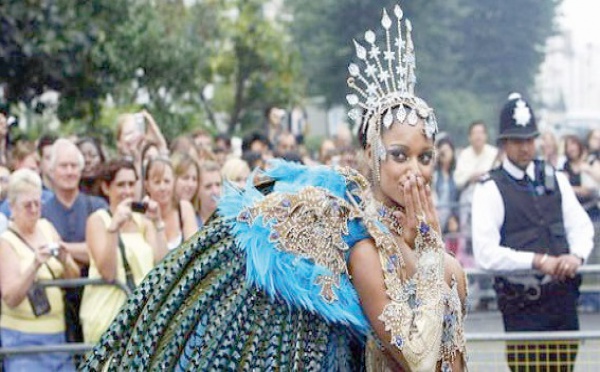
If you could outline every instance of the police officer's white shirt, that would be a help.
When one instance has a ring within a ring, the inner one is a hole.
[[[497,271],[506,270],[531,269],[535,253],[518,251],[511,247],[500,246],[501,237],[500,232],[505,216],[504,203],[498,187],[493,180],[477,184],[474,192],[472,206],[472,234],[474,258],[481,269]],[[560,172],[556,172],[556,180],[561,193],[563,218],[570,253],[586,259],[592,250],[594,230],[591,220],[576,198],[575,194],[566,176]],[[505,157],[501,166],[515,179],[522,179],[525,173]],[[525,171],[531,180],[535,180],[534,162],[531,162]]]

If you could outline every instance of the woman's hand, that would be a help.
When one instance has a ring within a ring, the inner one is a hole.
[[[162,220],[161,212],[159,204],[148,196],[144,196],[143,202],[147,204],[147,208],[145,214],[146,217],[155,224]]]
[[[121,201],[114,212],[111,223],[108,228],[109,231],[116,231],[120,229],[123,225],[125,223],[131,219],[132,215],[131,206],[132,200],[131,198],[127,198]]]
[[[432,193],[430,187],[424,183],[423,178],[414,174],[408,176],[403,184],[403,190],[405,206],[404,217],[404,237],[406,242],[410,247],[414,248],[414,241],[418,231],[422,223],[427,225],[436,232],[440,234],[439,220],[437,214],[433,201]]]
[[[42,265],[44,264],[53,256],[51,247],[48,246],[50,245],[44,245],[34,251],[35,258],[35,262],[38,268]]]

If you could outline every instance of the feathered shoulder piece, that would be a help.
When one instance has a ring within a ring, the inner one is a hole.
[[[368,190],[368,182],[356,172],[348,169],[335,169],[323,166],[309,167],[278,161],[264,174],[274,181],[271,192],[265,195],[249,183],[243,192],[229,187],[219,204],[219,213],[230,220],[238,247],[245,252],[247,260],[247,280],[262,289],[271,296],[282,299],[287,303],[317,313],[332,322],[348,324],[362,333],[368,332],[369,325],[361,310],[357,294],[349,280],[346,263],[350,248],[358,241],[368,236],[366,230],[359,222],[360,211],[356,204],[347,199],[349,194],[358,199]]]

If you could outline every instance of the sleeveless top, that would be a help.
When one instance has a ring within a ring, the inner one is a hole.
[[[80,314],[85,342],[97,342],[102,334],[108,327],[127,298],[126,294],[119,287],[108,285],[100,286],[86,286],[83,293]],[[146,275],[154,267],[154,250],[145,239],[141,215],[133,212],[133,220],[138,227],[138,232],[121,232],[120,236],[123,243],[126,257],[132,272],[135,284],[139,285]],[[117,255],[117,271],[116,280],[124,284],[126,280],[124,265],[119,248],[114,249]],[[102,278],[91,254],[88,278]],[[93,213],[100,215],[107,229],[112,219],[107,210],[102,209]]]
[[[44,315],[36,317],[33,312],[32,307],[27,297],[15,308],[10,308],[3,300],[1,306],[0,327],[27,333],[55,333],[64,332],[65,328],[64,315],[64,306],[62,292],[60,288],[56,287],[46,287],[45,291],[50,303],[50,312]],[[34,252],[17,236],[12,231],[6,230],[0,237],[10,243],[13,249],[19,258],[19,264],[21,272],[31,266],[35,258]],[[51,257],[45,264],[41,265],[37,272],[36,280],[51,280],[61,277],[63,273],[63,266],[55,257]],[[52,241],[52,225],[46,219],[40,219],[37,223],[43,235],[49,243]]]

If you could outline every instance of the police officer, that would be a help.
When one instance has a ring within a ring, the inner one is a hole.
[[[504,327],[507,332],[556,331],[579,330],[579,325],[576,307],[581,279],[576,270],[585,262],[593,247],[593,226],[588,216],[577,200],[568,180],[563,174],[555,172],[551,165],[535,159],[535,139],[539,134],[534,115],[528,103],[517,93],[512,93],[501,111],[500,120],[499,141],[504,154],[501,165],[483,178],[475,189],[472,205],[472,225],[473,249],[476,262],[485,270],[504,271],[535,269],[539,274],[517,276],[509,274],[495,277],[494,282],[499,308],[503,315]],[[512,371],[561,370],[572,370],[577,352],[577,342],[561,342],[507,343],[507,360]]]

